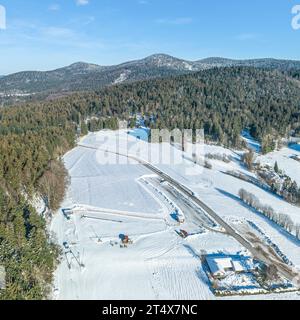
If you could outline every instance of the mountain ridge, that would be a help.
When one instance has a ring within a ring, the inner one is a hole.
[[[48,71],[23,71],[0,77],[0,99],[11,98],[18,97],[19,100],[26,96],[35,95],[42,95],[45,97],[53,94],[56,95],[62,93],[78,91],[95,90],[107,86],[137,81],[183,74],[200,71],[213,68],[241,66],[250,67],[272,69],[283,71],[300,70],[300,61],[268,58],[240,60],[217,57],[213,57],[192,61],[177,58],[163,53],[151,55],[143,59],[134,60],[115,65],[107,66],[83,62],[76,62],[68,66]]]
[[[64,69],[70,69],[76,67],[93,67],[96,69],[108,69],[114,67],[119,67],[136,63],[140,63],[144,61],[151,61],[159,59],[171,59],[183,62],[194,64],[199,64],[199,63],[212,65],[213,64],[226,64],[234,63],[235,65],[240,64],[246,64],[250,62],[259,62],[263,63],[267,61],[272,62],[279,63],[294,63],[300,66],[300,60],[290,59],[263,58],[247,59],[238,59],[219,57],[209,57],[201,59],[195,60],[190,60],[176,57],[162,53],[158,54],[154,54],[141,59],[137,59],[111,65],[103,65],[81,61],[77,61],[69,65],[56,68],[44,71],[38,70],[26,70],[12,73],[4,75],[0,75],[0,77],[6,77],[21,73],[26,73],[35,72],[39,73],[52,72]]]

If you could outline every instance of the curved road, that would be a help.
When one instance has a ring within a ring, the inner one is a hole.
[[[176,188],[190,200],[196,204],[221,226],[226,230],[226,232],[236,240],[252,254],[256,259],[261,261],[268,266],[275,266],[279,274],[286,278],[299,288],[300,288],[300,271],[284,263],[283,261],[271,247],[267,247],[262,243],[257,243],[254,245],[240,234],[214,211],[201,200],[190,190],[170,176],[151,164],[143,160],[131,155],[112,151],[82,144],[77,144],[80,147],[106,152],[131,159],[137,162],[156,174]]]

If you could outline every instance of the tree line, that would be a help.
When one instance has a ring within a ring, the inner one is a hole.
[[[244,189],[240,189],[239,192],[239,196],[242,201],[249,206],[262,214],[283,228],[288,232],[295,235],[299,240],[300,238],[300,224],[295,224],[288,214],[283,213],[279,213],[277,212],[270,206],[262,204],[258,198],[253,194],[249,192]]]
[[[0,264],[5,266],[7,273],[7,288],[0,291],[0,299],[40,299],[46,297],[49,293],[52,276],[58,260],[59,250],[49,239],[44,218],[40,216],[32,206],[30,199],[39,192],[51,210],[55,211],[63,198],[68,179],[61,158],[67,151],[74,147],[79,124],[82,134],[101,129],[117,129],[118,119],[130,121],[136,114],[155,115],[156,121],[148,124],[155,128],[204,129],[208,138],[224,145],[241,146],[240,132],[243,128],[250,127],[255,137],[262,139],[268,135],[285,135],[290,126],[300,122],[299,106],[300,98],[300,88],[294,80],[276,71],[267,71],[240,67],[236,68],[213,69],[193,74],[139,82],[114,86],[93,92],[78,93],[57,100],[27,103],[0,109]]]

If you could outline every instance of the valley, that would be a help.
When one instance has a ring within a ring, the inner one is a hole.
[[[170,146],[150,144],[128,135],[125,130],[91,133],[82,139],[76,148],[65,155],[64,160],[72,180],[61,210],[55,215],[50,230],[56,234],[58,242],[64,249],[64,255],[55,275],[53,296],[57,299],[217,299],[221,297],[251,298],[253,295],[270,293],[265,297],[274,299],[289,298],[297,299],[297,282],[299,278],[299,250],[300,242],[263,217],[244,206],[238,199],[238,189],[244,187],[251,190],[259,197],[274,204],[275,197],[259,188],[231,177],[227,177],[221,172],[226,169],[246,171],[232,150],[205,145],[203,153],[232,154],[236,160],[226,163],[216,160],[212,160],[212,169],[207,169],[183,159],[181,151],[171,146],[171,151],[174,158],[183,160],[175,165],[159,164],[151,165],[151,159],[157,159],[160,152],[170,152]],[[232,274],[226,277],[228,281],[226,294],[222,294],[222,281],[218,292],[209,276],[203,258],[216,254],[239,258],[251,256],[260,261],[277,265],[279,273],[277,294],[261,286],[254,278]],[[276,199],[278,205],[286,207],[286,212],[294,212],[293,219],[300,221],[299,209]],[[185,221],[181,224],[171,215],[175,212],[182,212]],[[122,247],[122,235],[128,235],[133,243]],[[183,238],[178,235],[179,230],[186,230],[188,234],[187,238]],[[256,252],[258,248],[265,251]],[[138,152],[139,158],[134,155]]]
[[[0,301],[7,302],[9,315],[19,311],[31,317],[44,315],[57,318],[57,308],[51,306],[65,302],[67,318],[134,317],[144,314],[150,316],[202,316],[206,305],[210,314],[237,314],[236,309],[223,300],[300,300],[300,82],[299,31],[295,23],[300,7],[287,1],[243,1],[101,0],[36,1],[0,0]],[[276,305],[265,309],[286,316],[287,310]],[[256,306],[246,306],[239,315],[258,313]],[[26,301],[40,301],[41,312]],[[12,308],[11,301],[24,301],[20,307]],[[220,308],[213,308],[216,301]],[[68,305],[75,300],[74,307]]]

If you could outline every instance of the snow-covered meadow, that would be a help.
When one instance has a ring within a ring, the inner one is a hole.
[[[152,172],[136,161],[126,158],[123,154],[128,154],[153,164],[158,168],[190,189],[222,218],[233,225],[249,225],[249,221],[263,233],[294,265],[300,269],[300,242],[268,219],[246,207],[238,198],[239,189],[243,188],[253,193],[263,202],[271,205],[278,210],[289,214],[295,222],[300,222],[300,209],[284,201],[270,193],[254,185],[225,174],[226,170],[236,170],[251,175],[241,164],[239,152],[216,146],[203,146],[196,152],[199,157],[209,154],[225,154],[231,158],[231,163],[211,159],[212,169],[207,169],[191,160],[189,154],[184,154],[177,148],[168,144],[149,144],[130,135],[124,130],[114,132],[106,131],[90,134],[82,139],[77,147],[65,155],[64,161],[72,179],[62,209],[73,209],[68,221],[61,210],[55,216],[51,224],[51,230],[56,236],[58,243],[63,246],[64,255],[55,275],[53,298],[58,299],[215,299],[209,280],[202,266],[200,257],[203,252],[235,254],[247,251],[235,239],[212,227],[203,217],[199,218],[183,199],[175,194],[171,189],[161,184]],[[182,210],[187,220],[180,226],[170,215],[175,207]],[[269,161],[275,161],[282,158],[286,160],[289,155],[287,149],[267,156]],[[289,297],[295,299],[300,299],[296,292],[265,296],[273,299]],[[126,248],[120,248],[120,239],[121,235],[129,235],[133,242]],[[193,234],[185,240],[177,235],[178,229],[184,229]],[[297,171],[298,161],[292,160],[286,166]],[[291,154],[296,154],[297,150],[290,150]],[[293,174],[295,180],[298,174]],[[164,158],[166,154],[172,156]]]

